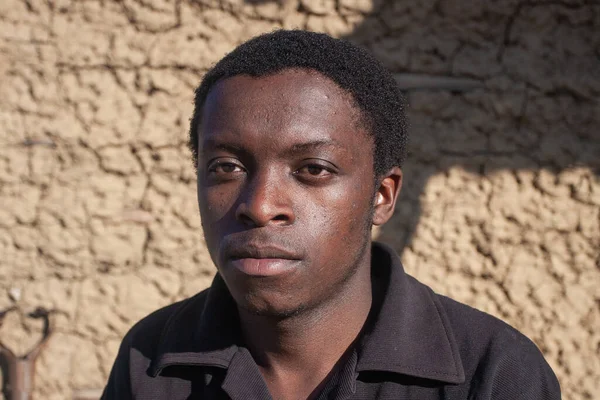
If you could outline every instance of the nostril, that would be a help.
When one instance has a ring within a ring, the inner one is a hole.
[[[246,225],[253,225],[255,224],[253,220],[248,216],[243,214],[239,216],[240,221]]]
[[[289,224],[291,220],[290,216],[283,214],[278,214],[272,218],[270,218],[267,220],[257,219],[253,218],[249,215],[243,214],[238,215],[238,220],[244,224],[244,225],[256,227],[257,226],[266,226],[270,223],[281,224]]]

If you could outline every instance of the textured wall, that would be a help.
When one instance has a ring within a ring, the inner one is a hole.
[[[60,310],[55,319],[57,331],[38,362],[37,399],[66,399],[75,389],[103,387],[122,335],[135,321],[156,308],[195,293],[207,286],[214,271],[203,245],[195,197],[195,179],[185,141],[193,91],[204,71],[234,46],[256,34],[278,27],[300,27],[349,38],[371,49],[392,71],[469,77],[482,81],[482,89],[462,93],[422,91],[409,93],[412,136],[411,158],[405,169],[405,187],[394,220],[375,234],[401,251],[407,269],[436,290],[498,316],[529,335],[543,351],[562,382],[565,399],[592,399],[600,393],[600,7],[596,1],[499,2],[330,0],[249,1],[235,0],[0,0],[0,308],[16,304],[26,311],[40,305]],[[0,339],[21,353],[39,337],[39,324],[12,314],[0,331]]]

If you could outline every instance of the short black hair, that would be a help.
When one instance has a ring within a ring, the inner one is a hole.
[[[195,166],[198,161],[198,132],[203,106],[210,89],[219,81],[238,75],[246,75],[257,77],[271,75],[286,69],[296,68],[314,70],[330,79],[343,89],[352,95],[367,129],[374,139],[374,168],[376,177],[380,177],[395,166],[402,166],[407,153],[407,127],[403,95],[397,83],[389,71],[378,61],[365,50],[343,39],[336,39],[324,34],[298,30],[278,30],[273,32],[260,35],[242,44],[224,57],[206,73],[195,93],[194,110],[190,125],[189,142]]]

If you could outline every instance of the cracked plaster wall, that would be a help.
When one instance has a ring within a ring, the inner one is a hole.
[[[600,391],[600,109],[600,8],[595,1],[500,2],[329,0],[250,1],[232,0],[125,0],[119,1],[1,0],[0,15],[0,307],[16,304],[26,311],[41,305],[56,309],[56,332],[38,362],[35,393],[37,399],[69,399],[75,389],[103,387],[122,335],[138,319],[157,308],[200,291],[209,284],[214,271],[202,241],[195,197],[195,178],[185,143],[193,91],[204,71],[237,44],[261,32],[280,27],[300,27],[346,37],[371,49],[392,71],[461,76],[482,80],[483,88],[465,93],[409,92],[412,136],[411,157],[405,169],[405,187],[394,220],[374,234],[401,251],[407,270],[436,290],[491,313],[518,327],[537,343],[558,375],[566,399],[593,399]],[[11,314],[0,331],[1,339],[22,354],[38,337],[40,325]]]

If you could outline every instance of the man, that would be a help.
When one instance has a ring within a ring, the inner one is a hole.
[[[207,246],[218,271],[211,287],[194,297],[155,312],[138,323],[125,337],[102,398],[107,399],[560,399],[560,389],[555,376],[534,344],[514,329],[493,317],[436,294],[403,272],[398,256],[387,246],[371,242],[371,226],[384,224],[392,216],[403,178],[401,168],[406,152],[407,134],[401,94],[392,76],[366,52],[346,42],[320,34],[298,31],[279,31],[254,38],[233,51],[208,72],[197,90],[189,140],[197,168],[199,205]]]

